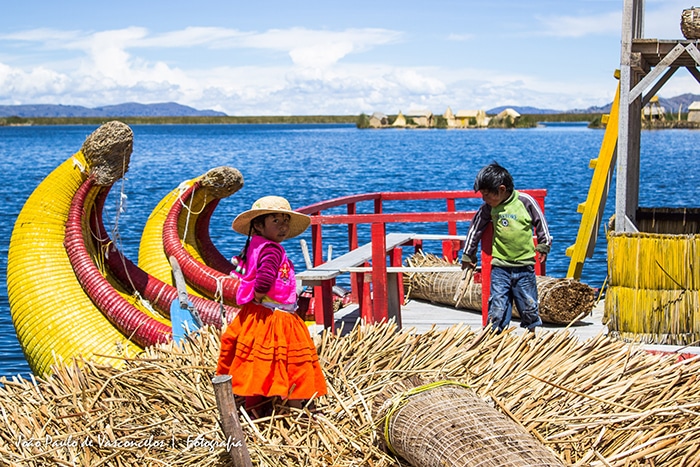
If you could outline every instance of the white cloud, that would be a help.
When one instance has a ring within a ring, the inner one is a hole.
[[[645,13],[644,37],[668,39],[683,39],[680,27],[682,11],[687,8],[690,8],[692,4],[684,0],[666,0],[662,1],[647,1]]]
[[[9,41],[19,41],[44,43],[48,46],[55,44],[56,47],[61,48],[66,47],[66,44],[73,41],[83,34],[78,31],[64,31],[47,28],[38,28],[35,29],[0,35],[0,40]]]
[[[66,76],[49,69],[42,67],[38,67],[33,69],[28,72],[15,68],[0,63],[0,101],[10,104],[19,104],[28,103],[25,96],[36,96],[37,99],[45,99],[47,96],[64,94],[70,81]]]
[[[160,34],[150,34],[145,28],[132,27],[123,29],[88,33],[39,29],[0,36],[0,40],[38,44],[38,49],[65,50],[80,54],[78,61],[73,54],[62,66],[58,62],[54,71],[38,66],[23,69],[4,66],[2,72],[4,88],[9,94],[0,97],[6,102],[35,102],[38,96],[45,102],[67,102],[84,105],[90,100],[92,106],[122,102],[128,98],[149,103],[163,97],[199,107],[198,102],[205,94],[238,104],[250,99],[249,108],[259,107],[262,102],[272,105],[269,96],[287,89],[301,91],[305,88],[333,89],[340,77],[347,91],[354,88],[350,81],[363,81],[338,75],[332,68],[341,68],[338,62],[349,54],[361,52],[399,40],[400,33],[381,29],[350,29],[342,31],[311,30],[300,28],[252,33],[222,28],[192,28]],[[215,49],[250,48],[285,52],[289,54],[291,62],[287,67],[264,67],[253,65],[238,67],[217,67],[213,69],[189,69],[174,67],[163,61],[152,61],[136,53],[144,48],[191,48],[197,46]],[[226,111],[237,112],[241,105],[232,105]],[[325,100],[332,106],[334,99],[326,96]]]
[[[619,37],[621,26],[621,11],[613,11],[596,15],[584,16],[572,16],[568,15],[550,16],[536,16],[544,28],[540,33],[544,35],[560,37],[574,37],[574,38],[600,34],[617,34]]]
[[[427,108],[440,113],[446,108],[489,108],[506,104],[566,109],[601,105],[611,100],[614,87],[607,74],[601,79],[574,80],[565,72],[536,76],[514,70],[510,72],[489,68],[495,65],[487,59],[472,61],[466,66],[453,58],[446,65],[419,66],[424,59],[413,55],[411,37],[400,31],[373,28],[335,30],[296,28],[249,31],[217,27],[194,27],[153,34],[147,28],[129,28],[89,32],[37,29],[0,36],[0,45],[6,42],[0,64],[0,103],[57,103],[83,105],[90,107],[133,101],[144,103],[174,101],[201,109],[217,109],[232,115],[353,114],[378,110],[391,113],[412,108]],[[546,33],[576,36],[611,30],[615,13],[584,18],[565,16],[543,18]],[[383,47],[404,54],[396,66],[382,60]],[[450,41],[473,39],[470,34],[447,36]],[[186,58],[195,53],[197,59],[190,61]]]
[[[306,67],[316,67],[323,68],[333,65],[349,54],[363,52],[376,47],[397,41],[402,36],[399,32],[382,29],[350,29],[342,31],[309,30],[304,28],[292,28],[285,30],[272,30],[259,34],[252,34],[243,38],[241,45],[247,47],[283,51],[287,52],[295,65]]]
[[[253,34],[232,29],[217,27],[188,27],[182,30],[173,31],[144,38],[137,43],[131,44],[135,47],[174,48],[189,48],[203,46],[214,48],[221,48],[234,47],[238,44],[241,44],[245,39]]]

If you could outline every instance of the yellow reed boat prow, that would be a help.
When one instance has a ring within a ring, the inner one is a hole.
[[[19,342],[33,373],[41,376],[50,374],[55,363],[80,358],[117,367],[150,345],[168,342],[173,334],[170,313],[172,304],[181,299],[169,276],[154,277],[132,263],[115,246],[102,222],[102,208],[111,186],[127,172],[133,145],[133,133],[127,125],[115,121],[102,125],[87,138],[81,149],[47,176],[29,197],[19,215],[13,230],[8,256],[7,285],[11,314]],[[199,219],[191,222],[192,231],[179,230],[177,217],[169,216],[175,228],[161,227],[160,231],[175,231],[170,247],[161,240],[161,250],[182,262],[188,273],[208,268],[202,258],[219,259],[219,267],[224,264],[223,256],[214,249],[208,236],[209,217],[216,203],[209,205],[196,196],[191,201],[204,205]],[[243,186],[242,176],[235,168],[218,168],[197,180],[197,186],[206,186],[206,179],[213,179],[217,188],[199,190],[213,200],[230,195]],[[222,326],[238,309],[225,303],[190,294],[188,299],[204,325]],[[223,277],[218,281],[226,284],[225,297],[235,296],[238,279],[227,272],[215,271]],[[197,247],[186,250],[179,240],[180,233]]]

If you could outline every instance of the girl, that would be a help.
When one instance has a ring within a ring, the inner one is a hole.
[[[293,211],[288,201],[282,197],[268,196],[256,201],[251,208],[236,217],[232,225],[233,230],[248,237],[236,269],[241,278],[236,301],[242,308],[223,334],[216,374],[231,374],[234,395],[245,396],[245,405],[248,410],[257,408],[258,415],[265,415],[271,410],[271,397],[278,397],[300,408],[302,401],[327,394],[326,382],[321,370],[316,349],[305,323],[295,312],[297,299],[294,269],[280,242],[301,234],[310,224],[309,216]]]

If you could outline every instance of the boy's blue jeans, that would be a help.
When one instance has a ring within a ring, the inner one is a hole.
[[[512,316],[512,306],[514,302],[520,315],[521,322],[520,326],[532,331],[537,326],[542,326],[538,311],[538,299],[536,278],[533,266],[513,267],[505,267],[493,266],[491,273],[491,283],[488,310],[488,322],[494,330],[501,331],[508,327]]]

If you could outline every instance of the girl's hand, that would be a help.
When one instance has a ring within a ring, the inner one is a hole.
[[[254,292],[254,302],[257,303],[261,303],[263,298],[265,295],[264,293],[258,292]]]

